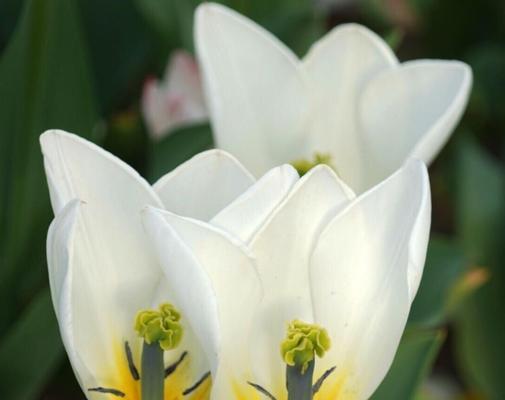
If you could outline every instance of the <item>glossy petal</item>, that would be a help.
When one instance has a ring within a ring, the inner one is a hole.
[[[420,161],[411,161],[398,172],[360,197],[333,219],[321,235],[311,259],[310,281],[316,321],[327,328],[332,339],[332,347],[319,364],[321,371],[332,366],[338,366],[331,380],[326,384],[335,397],[349,395],[361,399],[369,398],[389,369],[407,320],[410,305],[417,288],[412,282],[419,277],[424,264],[430,221],[430,202],[429,183],[425,166]]]
[[[71,231],[68,223],[54,224],[48,240],[48,259],[54,300],[65,343],[77,374],[82,375],[84,371],[91,371],[92,378],[82,379],[84,389],[100,386],[117,388],[129,393],[135,393],[135,387],[117,387],[131,381],[124,351],[124,342],[129,341],[134,357],[139,355],[139,343],[133,329],[133,323],[136,313],[141,309],[151,307],[162,283],[163,274],[154,253],[150,251],[149,242],[141,223],[140,212],[146,204],[161,205],[154,191],[131,168],[100,148],[75,136],[62,132],[50,131],[41,136],[44,163],[49,181],[52,201],[58,220],[62,219],[59,214],[65,215],[69,206],[60,208],[76,198],[82,201]],[[164,300],[171,301],[168,292]]]
[[[352,192],[340,181],[331,169],[325,166],[318,166],[300,179],[286,198],[269,217],[251,241],[251,249],[257,261],[257,267],[264,289],[265,294],[252,336],[256,340],[253,353],[256,382],[264,387],[279,389],[279,384],[284,382],[285,367],[278,353],[278,347],[285,335],[286,323],[296,318],[309,322],[313,319],[309,285],[307,286],[309,258],[315,244],[315,239],[325,225],[353,196]]]
[[[292,166],[288,165],[284,165],[272,169],[261,178],[252,186],[227,207],[217,214],[211,221],[212,224],[224,230],[237,237],[245,243],[249,242],[268,217],[288,194],[299,178],[298,174]]]
[[[417,157],[429,164],[448,139],[459,120],[466,106],[471,87],[472,75],[470,68],[464,63],[452,61],[421,60],[404,63],[399,67],[383,72],[369,82],[361,97],[359,118],[363,131],[363,138],[370,163],[370,175],[366,185],[371,186],[390,174],[409,157]]]
[[[231,152],[241,160],[256,176],[260,176],[272,167],[299,158],[308,130],[307,120],[310,112],[307,88],[296,57],[277,39],[253,22],[228,8],[215,4],[204,4],[197,9],[195,34],[199,60],[202,67],[205,89],[213,126],[218,147]]]
[[[212,399],[233,399],[233,383],[243,384],[251,378],[248,352],[250,347],[249,335],[261,294],[260,281],[255,268],[253,260],[243,245],[226,233],[208,224],[175,215],[158,209],[148,208],[144,213],[144,223],[148,234],[151,238],[174,294],[206,351],[213,373]]]
[[[100,148],[73,135],[57,131],[50,131],[40,136],[45,166],[50,186],[51,199],[56,215],[61,211],[61,207],[73,199],[80,199],[83,203],[73,242],[66,245],[72,247],[72,257],[69,261],[74,283],[69,291],[72,298],[71,313],[74,317],[72,325],[76,350],[80,355],[85,366],[99,376],[104,375],[114,367],[116,355],[112,344],[122,345],[122,340],[128,338],[127,332],[131,332],[130,341],[133,337],[132,321],[138,309],[151,306],[152,295],[162,274],[154,255],[146,250],[148,243],[141,226],[140,211],[146,204],[161,205],[152,189],[131,168]]]
[[[83,364],[75,347],[73,331],[72,310],[72,270],[70,266],[73,255],[72,243],[74,242],[74,236],[76,229],[76,223],[79,213],[79,208],[81,204],[79,200],[75,200],[70,202],[53,221],[50,226],[47,239],[47,258],[49,279],[53,303],[60,329],[60,333],[69,358],[74,369],[77,378],[83,390],[89,387],[95,383],[92,372]]]
[[[362,149],[365,145],[359,133],[359,127],[357,119],[359,96],[367,81],[378,73],[397,64],[396,58],[391,50],[381,38],[363,26],[355,24],[345,24],[337,27],[313,45],[303,63],[304,68],[311,79],[311,94],[315,103],[310,135],[309,156],[315,152],[332,154],[332,162],[345,182],[355,189],[360,187],[362,176],[368,172]]]
[[[101,211],[105,214],[109,211],[129,216],[140,208],[137,207],[147,204],[161,206],[161,203],[149,184],[132,168],[111,154],[97,146],[75,135],[59,130],[50,130],[41,135],[40,140],[44,161],[44,165],[48,182],[53,210],[56,215],[70,200],[77,198],[94,206],[109,208]]]
[[[216,150],[209,150],[195,156],[158,180],[153,187],[160,197],[166,209],[178,214],[204,220],[209,220],[251,186],[255,180],[251,174],[232,156],[224,151]]]

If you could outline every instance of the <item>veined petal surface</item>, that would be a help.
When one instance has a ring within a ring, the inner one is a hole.
[[[311,258],[310,279],[312,297],[316,322],[328,328],[332,341],[332,347],[319,364],[320,372],[336,365],[334,374],[326,385],[333,398],[346,397],[361,399],[368,399],[387,373],[393,359],[407,320],[411,302],[417,288],[410,284],[409,274],[420,275],[425,258],[430,219],[429,183],[425,166],[420,161],[412,160],[389,178],[357,199],[331,221],[320,237]]]
[[[428,60],[417,60],[404,63],[396,68],[384,71],[371,80],[364,89],[359,103],[359,122],[363,131],[364,153],[370,161],[369,181],[364,184],[369,187],[383,179],[393,172],[409,157],[416,157],[427,163],[431,162],[441,149],[458,123],[467,103],[472,81],[472,72],[466,64],[456,61]]]
[[[211,221],[212,224],[225,230],[245,243],[249,243],[252,238],[269,216],[289,193],[299,178],[298,174],[292,166],[288,165],[284,165],[279,167],[274,168],[268,172],[246,191],[234,201],[215,216]]]
[[[79,200],[73,200],[66,205],[51,223],[48,233],[47,242],[47,251],[48,271],[51,293],[56,316],[59,323],[61,337],[72,365],[78,381],[84,391],[89,387],[94,384],[93,374],[81,360],[79,354],[74,345],[72,313],[71,301],[73,280],[70,265],[70,260],[73,256],[73,250],[72,245],[74,237],[81,204]]]
[[[201,64],[207,100],[212,116],[212,123],[218,147],[231,152],[241,160],[256,176],[260,176],[272,167],[299,158],[299,149],[304,145],[308,130],[308,120],[310,105],[306,83],[303,74],[300,70],[296,56],[276,38],[253,22],[228,8],[215,4],[206,3],[197,8],[195,26],[195,37],[199,60]]]
[[[303,61],[303,67],[310,78],[312,99],[315,103],[309,142],[307,158],[315,152],[328,153],[332,156],[331,161],[341,178],[355,190],[360,187],[363,177],[367,172],[367,165],[362,150],[366,145],[361,135],[357,118],[358,114],[359,96],[367,81],[381,71],[394,67],[398,62],[392,51],[380,37],[363,26],[356,24],[344,24],[337,27],[314,44]]]
[[[220,150],[209,150],[195,156],[161,178],[154,184],[154,189],[158,194],[166,209],[178,214],[207,221],[213,217],[220,211],[234,200],[254,183],[255,179],[232,155]]]
[[[260,281],[252,257],[244,246],[225,232],[201,221],[180,217],[168,212],[148,207],[144,213],[144,222],[147,232],[151,238],[174,294],[184,313],[189,319],[205,350],[211,366],[213,383],[212,392],[212,399],[234,399],[236,385],[244,385],[251,377],[249,354],[251,346],[251,327],[255,322],[254,318],[262,293]]]
[[[89,399],[102,398],[99,393],[87,390],[96,387],[109,387],[120,391],[133,400],[139,399],[139,386],[130,371],[125,346],[128,341],[135,365],[140,366],[140,343],[133,328],[134,319],[139,310],[152,307],[162,284],[163,274],[142,227],[140,212],[147,204],[162,206],[157,195],[145,181],[128,166],[98,147],[73,135],[59,131],[50,131],[40,137],[56,220],[48,236],[48,261],[53,298],[64,341],[74,368]],[[172,390],[182,393],[192,374],[191,365],[184,379],[172,383]],[[167,363],[180,357],[179,351],[167,352]],[[72,211],[76,200],[79,204],[78,211]],[[171,301],[170,294],[166,293],[165,301]],[[202,353],[197,350],[193,356],[197,357]],[[191,330],[186,333],[191,338]],[[193,364],[200,364],[198,359]]]
[[[264,289],[264,295],[260,310],[257,315],[252,336],[255,340],[253,355],[254,361],[254,375],[259,385],[270,388],[277,393],[281,392],[284,380],[285,366],[277,350],[285,334],[286,324],[296,318],[311,322],[314,319],[309,286],[307,282],[309,277],[308,264],[317,237],[325,225],[353,196],[352,192],[343,184],[328,166],[318,166],[302,177],[295,185],[289,194],[269,217],[251,241],[250,246],[256,260],[258,270]]]
[[[436,60],[421,60],[400,64],[391,49],[378,35],[358,24],[346,24],[337,27],[313,45],[305,58],[301,62],[284,45],[258,25],[224,6],[207,3],[199,8],[196,20],[196,39],[217,146],[233,153],[257,176],[282,163],[313,159],[315,154],[331,155],[331,164],[346,183],[357,193],[362,193],[392,174],[411,156],[430,163],[441,149],[456,126],[466,105],[472,81],[470,68],[465,63]]]

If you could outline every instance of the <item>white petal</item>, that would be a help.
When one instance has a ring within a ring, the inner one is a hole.
[[[66,207],[58,214],[51,224],[48,232],[47,243],[47,258],[49,279],[53,303],[60,329],[61,337],[74,370],[76,377],[84,391],[95,383],[92,373],[85,364],[83,364],[75,347],[73,335],[72,322],[71,295],[72,275],[70,267],[70,261],[73,255],[72,246],[79,209],[80,203],[77,199],[68,203]]]
[[[363,26],[355,24],[345,24],[335,28],[319,41],[315,43],[304,60],[304,67],[311,79],[313,99],[316,103],[313,111],[310,143],[307,156],[312,156],[313,152],[328,153],[332,154],[332,162],[341,177],[355,190],[360,187],[361,176],[367,171],[362,151],[363,147],[357,124],[359,94],[367,81],[381,71],[396,65],[397,61],[392,51],[382,39]]]
[[[221,150],[209,150],[195,156],[158,180],[153,187],[160,197],[166,209],[177,214],[203,220],[209,220],[251,186],[256,179],[231,155]]]
[[[204,4],[197,9],[195,35],[197,47],[211,119],[218,147],[229,151],[240,159],[256,176],[260,176],[272,167],[299,158],[301,149],[308,131],[307,121],[309,110],[306,84],[299,70],[297,58],[281,42],[255,23],[228,8],[215,4]]]
[[[118,336],[131,329],[132,320],[139,308],[149,306],[153,290],[158,284],[161,273],[156,257],[147,249],[148,242],[141,224],[140,211],[147,205],[162,206],[152,188],[135,171],[113,156],[96,146],[76,136],[60,131],[50,131],[43,134],[40,139],[44,158],[44,164],[49,182],[52,202],[56,215],[60,212],[63,205],[76,198],[85,203],[81,210],[78,230],[80,237],[74,245],[75,274],[83,274],[79,278],[82,284],[78,289],[84,298],[95,292],[100,299],[103,295],[108,299],[103,305],[95,304],[96,310],[105,319],[115,311]],[[84,313],[89,313],[93,299],[88,301],[83,300]]]
[[[252,240],[251,248],[257,261],[257,266],[265,292],[260,313],[254,326],[255,330],[252,335],[258,342],[253,347],[253,352],[256,382],[266,388],[277,388],[280,382],[284,382],[285,367],[278,353],[278,347],[285,335],[286,324],[296,318],[310,322],[313,318],[308,280],[309,276],[308,268],[310,255],[318,235],[325,225],[336,212],[347,203],[352,195],[344,184],[340,182],[332,170],[325,166],[318,166],[302,177],[286,198],[269,217],[262,227]]]
[[[102,252],[98,252],[92,238],[94,234],[91,211],[87,204],[80,205],[78,214],[74,210],[70,216],[69,209],[73,203],[62,210],[62,216],[58,215],[48,237],[48,262],[51,280],[52,293],[63,339],[73,366],[85,391],[91,387],[102,386],[117,387],[121,382],[121,368],[128,366],[119,364],[125,340],[130,343],[134,353],[138,352],[137,344],[132,326],[137,311],[150,305],[151,294],[155,287],[155,283],[149,288],[151,292],[142,292],[142,286],[135,288],[134,277],[120,274],[120,265],[115,271]],[[66,218],[73,218],[71,230],[70,223]]]
[[[431,162],[441,149],[456,126],[465,108],[471,87],[472,75],[470,68],[464,63],[452,61],[420,60],[404,63],[399,67],[382,73],[370,81],[362,94],[359,117],[363,131],[363,139],[368,149],[367,153],[371,163],[371,170],[375,170],[375,174],[369,177],[368,186],[378,182],[401,166],[408,157],[420,158],[427,163]]]
[[[75,135],[59,130],[50,130],[39,136],[44,159],[44,165],[48,181],[52,204],[55,215],[72,199],[78,198],[85,202],[104,208],[103,213],[120,213],[131,216],[131,212],[138,212],[143,205],[150,204],[157,206],[161,206],[159,199],[148,183],[132,168],[111,154],[97,146]]]
[[[129,341],[133,353],[138,355],[138,341],[132,326],[138,310],[150,307],[163,275],[156,258],[149,248],[149,243],[141,223],[140,212],[146,204],[162,205],[153,190],[131,168],[100,148],[75,136],[62,132],[51,131],[41,135],[41,142],[53,206],[57,215],[64,212],[62,206],[76,198],[83,201],[71,235],[66,238],[60,234],[60,240],[50,239],[48,246],[56,249],[48,252],[54,297],[66,299],[58,307],[63,310],[58,313],[69,332],[75,353],[79,359],[76,369],[92,371],[96,382],[84,384],[115,387],[121,380],[121,369],[128,368],[124,356],[124,341]],[[64,282],[58,277],[62,270],[67,270]]]
[[[332,340],[332,347],[319,364],[322,371],[331,366],[338,366],[331,380],[326,385],[331,386],[332,382],[344,382],[339,396],[353,395],[361,399],[369,398],[387,372],[393,359],[406,322],[411,302],[418,287],[411,284],[411,274],[420,277],[424,264],[430,221],[430,202],[429,183],[425,166],[420,161],[411,161],[398,172],[356,200],[330,223],[321,235],[312,257],[310,277],[316,321],[328,329]]]
[[[244,384],[250,379],[250,366],[248,352],[250,346],[249,337],[250,326],[254,323],[253,316],[261,297],[261,285],[251,257],[240,243],[223,232],[205,223],[177,216],[173,214],[149,207],[144,213],[145,227],[153,242],[173,292],[205,349],[211,365],[213,376],[212,399],[233,398],[233,383]]]
[[[240,196],[232,203],[215,216],[211,221],[213,225],[219,227],[237,237],[247,244],[262,225],[262,224],[286,196],[299,178],[298,174],[292,166],[288,165],[284,165],[271,170],[261,178],[256,183]]]

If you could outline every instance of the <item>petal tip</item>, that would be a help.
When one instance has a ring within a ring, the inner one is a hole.
[[[349,39],[355,38],[359,40],[363,40],[371,44],[374,48],[378,49],[380,54],[385,58],[390,65],[394,65],[398,64],[398,60],[390,47],[380,36],[370,29],[363,25],[356,23],[344,23],[337,26],[319,40],[314,43],[310,49],[308,54],[305,59],[310,59],[311,53],[317,53],[318,49],[323,49],[344,38]]]
[[[207,23],[214,18],[222,16],[234,16],[235,12],[229,8],[223,5],[211,2],[204,2],[197,7],[195,13],[195,25],[197,28],[202,25]]]
[[[43,132],[39,137],[39,142],[43,153],[46,153],[49,148],[54,145],[57,138],[65,137],[68,138],[74,138],[75,136],[74,134],[58,129],[50,129]]]

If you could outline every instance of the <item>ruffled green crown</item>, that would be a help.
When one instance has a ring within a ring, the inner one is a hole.
[[[290,366],[301,366],[304,374],[310,362],[314,359],[315,355],[322,357],[331,345],[331,341],[326,330],[318,325],[305,323],[298,320],[294,320],[289,324],[286,338],[281,344],[281,355],[286,364]]]
[[[145,310],[139,311],[136,317],[134,328],[138,335],[144,339],[147,344],[152,344],[157,342],[164,351],[176,348],[179,344],[183,335],[183,328],[180,322],[181,314],[172,304],[165,303],[160,305],[159,310]]]

